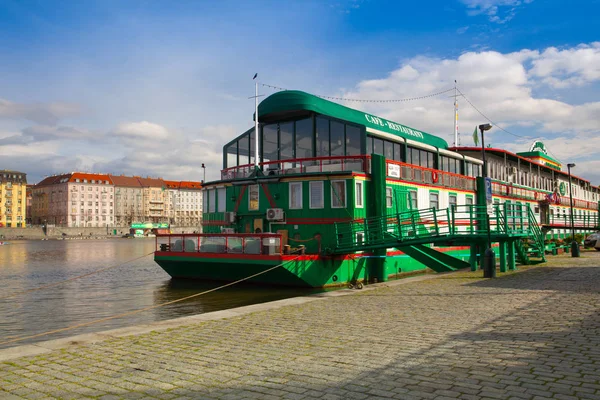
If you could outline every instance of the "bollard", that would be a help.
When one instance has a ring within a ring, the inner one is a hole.
[[[485,250],[483,263],[484,267],[484,278],[495,278],[496,276],[495,253],[490,247]]]
[[[579,244],[575,241],[574,240],[571,244],[571,253],[572,257],[580,257],[580,253]]]

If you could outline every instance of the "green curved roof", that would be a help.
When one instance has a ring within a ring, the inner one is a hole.
[[[335,103],[301,91],[282,91],[269,96],[260,103],[258,109],[259,120],[269,114],[290,112],[306,110],[362,125],[404,138],[420,142],[443,149],[447,149],[448,145],[446,141],[438,137],[407,126]]]

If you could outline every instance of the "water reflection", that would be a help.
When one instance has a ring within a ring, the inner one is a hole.
[[[71,278],[103,268],[115,265],[120,266],[100,273],[43,290],[24,293],[11,298],[0,299],[0,343],[15,337],[29,336],[139,309],[181,298],[222,285],[222,283],[173,280],[148,256],[123,265],[126,261],[151,253],[156,243],[151,239],[108,239],[110,240],[23,241],[0,247],[0,297]],[[33,342],[127,326],[275,300],[315,292],[311,290],[268,288],[247,284],[230,287],[185,301],[138,314],[27,341],[0,346],[7,347]]]

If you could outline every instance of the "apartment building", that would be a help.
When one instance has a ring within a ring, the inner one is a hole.
[[[167,187],[166,194],[166,208],[170,223],[175,226],[200,226],[202,219],[202,185],[198,182],[183,181],[179,182],[175,181],[164,181]]]
[[[21,172],[8,170],[0,170],[0,227],[24,227],[26,223],[26,185],[26,174]]]
[[[32,188],[32,223],[72,227],[105,227],[114,226],[114,185],[109,175],[75,172],[73,173],[51,176],[44,179]]]
[[[115,206],[114,210],[115,226],[129,226],[134,223],[145,221],[143,194],[143,189],[138,177],[132,177],[121,175],[109,175],[111,178],[115,187]]]

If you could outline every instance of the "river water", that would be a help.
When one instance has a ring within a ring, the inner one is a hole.
[[[223,284],[194,281],[174,281],[153,261],[154,239],[108,239],[104,240],[75,240],[13,241],[8,245],[0,246],[0,348],[4,348],[87,333],[220,310],[314,293],[314,289],[298,289],[267,287],[252,285],[236,285],[178,303],[72,330],[7,344],[1,343],[17,338],[34,335],[132,311],[178,299],[218,286]],[[45,285],[65,280],[114,265],[118,267],[53,287],[36,291],[22,292]]]

